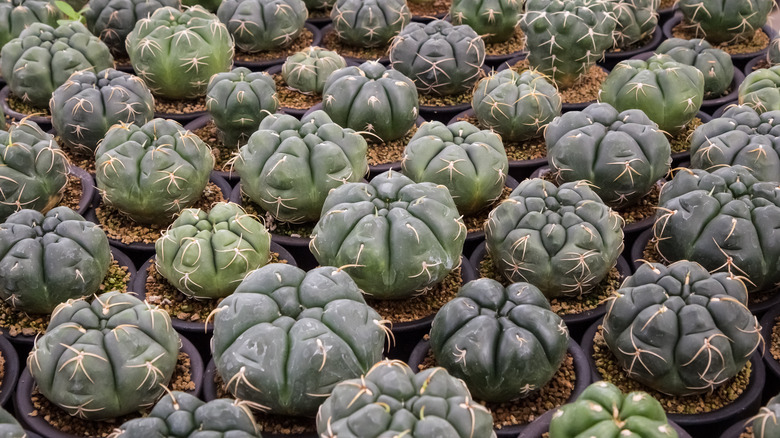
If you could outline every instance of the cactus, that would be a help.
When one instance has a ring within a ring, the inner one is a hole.
[[[405,0],[337,0],[333,6],[331,13],[332,24],[339,39],[346,44],[358,47],[367,48],[385,46],[411,21],[411,13]]]
[[[526,36],[526,46],[529,50],[528,61],[533,68],[552,78],[554,82],[563,88],[573,87],[603,55],[605,51],[613,46],[613,33],[616,28],[616,20],[613,11],[613,3],[605,0],[527,0],[525,13],[519,24]]]
[[[107,69],[97,73],[86,71],[76,72],[62,85],[55,90],[49,103],[52,119],[52,123],[64,146],[93,156],[98,144],[104,137],[109,128],[118,123],[136,124],[141,125],[146,123],[154,117],[154,100],[150,92],[141,79],[136,76],[112,69]]]
[[[45,334],[38,338],[27,360],[27,366],[41,394],[71,415],[90,420],[112,419],[134,412],[151,405],[159,398],[172,375],[177,361],[180,342],[178,334],[172,328],[170,318],[164,310],[149,305],[128,294],[114,291],[95,296],[91,303],[84,299],[70,300],[55,308]]]
[[[771,43],[767,53],[767,60],[771,67],[772,66],[780,64],[780,36],[776,36],[776,37],[772,39]]]
[[[308,11],[310,12],[316,10],[320,10],[329,12],[334,4],[336,0],[303,0],[306,5]]]
[[[417,89],[412,81],[400,72],[388,69],[378,62],[370,61],[356,67],[349,67],[336,71],[328,78],[323,91],[323,109],[338,125],[364,133],[371,140],[382,142],[390,141],[403,137],[415,124],[418,117],[419,105]]]
[[[366,304],[358,287],[344,271],[331,267],[320,267],[307,272],[286,264],[270,264],[249,274],[232,295],[225,298],[215,312],[212,351],[218,373],[225,380],[227,389],[237,398],[263,404],[272,414],[311,416],[337,383],[361,375],[381,358],[386,328],[377,313]]]
[[[291,88],[305,94],[322,94],[326,81],[333,72],[347,66],[345,59],[336,52],[330,51],[317,47],[309,47],[288,57],[282,67],[282,75],[286,84]]]
[[[447,187],[460,213],[466,215],[478,212],[489,205],[501,196],[508,171],[508,160],[500,137],[491,131],[482,130],[467,122],[459,122],[446,126],[440,122],[434,121],[422,125],[405,148],[404,157],[402,161],[403,173],[415,182],[430,182]]]
[[[226,28],[215,15],[208,12],[200,6],[194,6],[183,11],[168,7],[159,8],[150,17],[139,20],[133,30],[126,39],[126,48],[136,74],[141,77],[153,93],[157,96],[170,99],[190,99],[204,96],[210,78],[215,74],[229,70],[232,63],[234,48],[233,40]]]
[[[747,309],[747,291],[743,282],[737,277],[723,272],[711,274],[698,263],[685,260],[667,266],[647,263],[638,268],[611,297],[603,324],[603,336],[610,350],[630,378],[665,394],[684,396],[712,391],[739,373],[763,340],[757,318]]]
[[[677,62],[695,67],[702,72],[704,79],[704,99],[712,99],[724,95],[729,89],[734,77],[734,68],[730,54],[722,50],[714,48],[705,40],[701,39],[688,40],[676,38],[665,40],[656,50],[656,53],[669,55]]]
[[[41,23],[33,23],[16,38],[5,44],[0,52],[0,66],[3,76],[14,94],[24,102],[34,107],[43,108],[47,106],[48,102],[56,88],[65,83],[72,73],[83,70],[101,71],[113,67],[113,59],[107,46],[94,36],[79,22],[69,21],[57,28]]]
[[[697,34],[703,35],[710,43],[717,44],[729,41],[748,39],[765,24],[773,6],[773,0],[752,0],[730,1],[702,0],[679,0],[677,4],[684,17],[695,29]]]
[[[752,418],[753,435],[757,438],[770,438],[780,436],[780,425],[778,421],[778,417],[780,413],[780,395],[777,395],[768,400],[767,405],[762,407],[757,415]]]
[[[182,0],[182,5],[189,7],[199,6],[212,13],[216,13],[223,0]]]
[[[566,355],[569,339],[567,327],[561,318],[550,310],[549,302],[539,289],[528,283],[515,283],[506,288],[495,280],[484,278],[466,283],[454,299],[443,306],[436,315],[430,334],[430,344],[437,363],[449,371],[453,376],[464,380],[472,394],[480,400],[492,402],[505,402],[527,396],[546,385],[558,370]]]
[[[602,85],[598,101],[608,103],[619,111],[634,109],[641,110],[664,131],[673,134],[680,132],[696,115],[700,108],[704,95],[704,76],[697,68],[676,62],[669,55],[655,55],[646,61],[640,60],[631,60],[621,61],[612,71]]]
[[[22,31],[34,23],[38,22],[46,24],[50,26],[56,26],[59,15],[59,11],[51,0],[4,0],[0,2],[0,48],[13,39],[19,36]]]
[[[276,112],[279,108],[276,85],[272,77],[264,72],[251,72],[248,68],[238,67],[229,72],[219,73],[212,76],[209,82],[206,95],[206,106],[218,130],[218,135],[223,145],[236,148],[246,143],[248,139],[257,129],[261,121],[267,116]]]
[[[739,88],[739,104],[750,106],[759,112],[780,111],[780,64],[766,69],[760,69],[755,71],[747,76]]]
[[[104,202],[137,222],[147,224],[166,224],[171,222],[172,217],[198,200],[207,184],[215,161],[210,148],[192,133],[183,129],[179,123],[171,120],[154,119],[142,126],[121,124],[110,129],[96,151],[96,182]]]
[[[569,403],[559,408],[551,418],[549,432],[550,438],[571,438],[590,435],[605,438],[615,438],[623,436],[639,436],[647,438],[677,438],[678,434],[669,424],[661,404],[647,393],[638,391],[625,394],[613,384],[603,381],[590,384],[582,393],[575,402]]]
[[[156,10],[163,7],[181,8],[181,0],[89,0],[83,13],[88,28],[93,34],[98,36],[109,48],[113,56],[121,58],[127,56],[127,50],[125,44],[125,40],[140,19],[147,18]]]
[[[325,199],[330,191],[348,182],[359,182],[368,171],[366,141],[351,129],[344,129],[332,122],[324,111],[315,111],[301,121],[290,115],[273,115],[266,118],[261,124],[259,129],[240,150],[235,166],[242,182],[242,190],[257,204],[279,221],[293,223],[313,222],[319,219]]]
[[[290,46],[303,32],[308,13],[306,6],[302,0],[223,0],[218,9],[217,15],[227,28],[235,40],[236,47],[245,52],[251,53],[276,50]]]
[[[547,128],[545,133],[548,161],[558,183],[586,180],[605,203],[612,207],[623,207],[637,202],[649,192],[659,179],[664,178],[669,171],[671,160],[670,144],[665,135],[657,129],[657,125],[640,110],[629,110],[618,113],[610,104],[596,103],[581,111],[571,111],[555,119]]]
[[[519,142],[538,137],[550,121],[561,114],[561,98],[555,86],[549,83],[543,75],[533,71],[518,73],[511,69],[506,69],[481,80],[475,89],[472,101],[472,107],[480,124],[498,133],[505,142]]]
[[[611,0],[614,6],[614,16],[617,22],[615,33],[615,48],[624,49],[628,49],[647,38],[652,36],[658,24],[658,15],[657,11],[660,4],[660,0]]]
[[[0,437],[5,438],[27,438],[28,436],[21,426],[11,413],[0,407]]]
[[[486,43],[501,43],[507,41],[513,37],[523,12],[521,0],[493,0],[476,2],[472,0],[453,0],[450,9],[450,14],[453,24],[470,26],[477,34],[481,35]]]
[[[367,373],[359,378],[339,383],[321,407],[317,415],[317,430],[320,436],[336,436],[344,438],[413,436],[419,438],[438,437],[459,438],[495,438],[492,415],[484,406],[474,401],[463,382],[451,376],[442,368],[427,369],[416,374],[403,362],[396,360],[385,360],[375,364]]]
[[[570,183],[563,184],[559,187],[541,179],[529,179],[524,181],[511,193],[509,197],[491,212],[485,225],[486,248],[499,271],[511,282],[527,282],[537,287],[549,298],[564,296],[580,296],[589,292],[602,280],[615,265],[623,246],[622,220],[619,215],[606,206],[586,182]]]
[[[402,73],[413,80],[419,92],[423,94],[444,95],[452,95],[461,94],[471,90],[480,76],[485,57],[485,45],[480,36],[468,26],[464,25],[455,26],[443,20],[434,20],[427,24],[419,23],[411,23],[395,38],[389,52],[392,68]]]
[[[320,219],[313,231],[310,249],[321,265],[343,266],[362,290],[376,299],[406,299],[439,283],[459,265],[467,230],[447,189],[432,183],[415,183],[406,176],[390,171],[374,177],[370,183],[348,183],[330,192],[325,201]]]

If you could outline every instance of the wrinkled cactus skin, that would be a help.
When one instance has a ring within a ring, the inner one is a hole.
[[[446,370],[438,367],[424,370],[416,374],[403,362],[396,360],[386,360],[376,363],[362,378],[345,381],[337,385],[321,407],[317,415],[317,431],[322,436],[336,436],[340,438],[397,437],[408,435],[411,430],[417,438],[439,437],[458,438],[495,438],[492,416],[486,408],[473,400],[464,383],[448,374]]]
[[[103,139],[109,128],[118,123],[142,125],[154,118],[154,100],[152,94],[141,79],[136,76],[112,69],[106,69],[96,74],[89,71],[76,72],[62,85],[55,90],[49,103],[53,125],[64,146],[92,156],[99,142]]]
[[[104,202],[137,222],[147,224],[166,224],[171,222],[172,217],[198,200],[202,195],[214,165],[214,158],[208,145],[173,120],[154,119],[143,126],[131,125],[119,125],[110,129],[96,151],[96,182]]]
[[[224,299],[215,315],[212,351],[218,372],[234,397],[262,404],[273,414],[286,415],[313,416],[323,400],[322,394],[329,394],[338,382],[360,376],[381,358],[386,329],[379,315],[365,303],[360,290],[347,273],[332,267],[320,267],[307,272],[286,264],[270,264],[249,274],[232,295]]]
[[[770,46],[767,53],[767,59],[771,67],[775,65],[780,64],[780,36],[777,36],[771,40]]]
[[[605,205],[595,192],[584,182],[562,184],[559,188],[543,179],[529,179],[520,183],[510,196],[490,213],[485,224],[486,248],[499,271],[511,282],[528,282],[539,288],[549,299],[564,296],[578,296],[590,292],[608,273],[615,265],[623,246],[622,220],[618,214]]]
[[[109,48],[114,57],[127,57],[127,51],[125,45],[125,40],[140,19],[147,18],[158,9],[164,7],[170,7],[176,9],[181,9],[181,0],[90,0],[83,13],[90,31],[101,39]]]
[[[28,436],[24,430],[12,414],[0,407],[0,438],[27,438]]]
[[[485,43],[499,43],[507,41],[513,37],[523,12],[521,0],[484,0],[480,1],[468,0],[453,0],[449,14],[454,25],[469,25],[477,34],[482,35]]]
[[[601,438],[618,438],[624,436],[640,436],[644,438],[677,438],[678,434],[669,424],[661,404],[648,393],[638,391],[625,394],[613,384],[603,381],[592,384],[585,389],[575,402],[569,403],[558,409],[552,417],[549,430],[549,438],[572,438],[592,435]]]
[[[686,21],[691,23],[694,29],[711,43],[716,44],[728,41],[748,39],[759,29],[766,24],[768,16],[773,6],[772,0],[748,0],[732,1],[710,0],[679,0],[677,4]]]
[[[282,75],[286,84],[293,89],[303,93],[312,94],[322,94],[326,81],[333,72],[347,66],[345,59],[336,52],[330,51],[317,47],[309,47],[288,57],[282,67]]]
[[[659,179],[664,178],[669,171],[671,160],[670,144],[665,135],[657,129],[657,125],[640,110],[629,110],[618,113],[610,104],[596,103],[581,111],[567,112],[550,123],[545,132],[548,162],[555,178],[558,183],[586,180],[591,184],[593,189],[606,204],[612,207],[619,207],[636,203],[649,192]]]
[[[405,0],[337,0],[330,14],[334,30],[341,41],[352,46],[367,48],[383,46],[387,45],[393,37],[399,34],[406,25],[411,22],[411,13]]]
[[[179,335],[172,328],[169,315],[163,310],[149,305],[128,294],[114,291],[95,296],[90,303],[84,299],[68,301],[55,308],[45,334],[38,338],[27,360],[27,366],[42,395],[71,415],[88,420],[114,419],[152,405],[162,394],[172,375],[177,361],[180,343]]]
[[[753,433],[756,438],[771,438],[780,436],[780,423],[778,420],[778,416],[780,416],[780,396],[774,396],[768,401],[766,406],[762,407],[757,415],[753,417],[752,425],[753,429]]]
[[[665,40],[656,50],[656,53],[669,55],[677,62],[695,67],[702,72],[704,79],[704,99],[713,99],[724,95],[731,85],[734,77],[734,66],[730,55],[724,51],[713,47],[705,40],[701,39],[688,40],[676,38]]]
[[[38,22],[46,24],[50,26],[56,26],[59,15],[59,11],[51,0],[4,0],[0,2],[0,48],[13,39],[19,36],[22,31],[34,23]]]
[[[217,16],[227,28],[235,40],[236,47],[245,52],[251,53],[274,50],[290,46],[303,32],[308,13],[306,6],[302,0],[223,0],[217,12]]]
[[[658,15],[657,11],[660,4],[660,0],[612,0],[614,7],[614,16],[617,22],[615,33],[615,48],[624,49],[628,49],[647,38],[653,34],[658,24]]]
[[[467,230],[447,188],[430,183],[416,183],[400,173],[389,171],[374,177],[370,183],[348,183],[330,192],[324,203],[321,218],[314,228],[310,249],[321,265],[343,266],[364,292],[376,299],[406,299],[439,283],[459,265]]]
[[[758,319],[747,309],[747,290],[740,278],[724,272],[711,274],[698,263],[685,260],[667,266],[660,264],[645,264],[623,283],[611,298],[603,324],[603,337],[620,365],[633,379],[665,394],[684,396],[712,391],[739,373],[762,341]]]
[[[780,110],[780,65],[776,65],[770,68],[757,70],[747,76],[739,88],[739,104],[750,106],[760,113]]]

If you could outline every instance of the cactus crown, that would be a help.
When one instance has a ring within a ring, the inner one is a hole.
[[[406,26],[411,20],[411,13],[405,0],[337,0],[330,14],[334,29],[339,39],[348,44],[353,46],[366,48],[384,46]]]
[[[736,1],[700,0],[680,0],[677,4],[689,26],[694,28],[698,36],[702,36],[712,43],[717,44],[727,41],[748,39],[765,24],[773,6],[772,0],[748,0]]]
[[[292,88],[300,92],[307,94],[322,94],[326,81],[333,72],[347,66],[345,59],[336,52],[326,50],[319,47],[309,47],[288,57],[282,67],[282,75],[287,85]]]
[[[614,15],[617,22],[615,33],[615,48],[626,49],[652,35],[655,30],[658,23],[658,15],[657,10],[660,4],[660,0],[614,0]]]
[[[771,67],[775,65],[780,64],[780,34],[771,40],[770,46],[767,53],[767,59]]]
[[[280,49],[290,46],[303,32],[308,13],[305,3],[301,0],[223,0],[217,11],[217,16],[227,28],[235,40],[236,46],[242,51],[250,53]]]
[[[50,26],[56,26],[59,15],[59,11],[51,0],[5,0],[0,3],[0,48],[14,38],[18,37],[22,31],[34,23],[38,22],[46,24]]]
[[[727,91],[732,82],[734,75],[734,66],[730,55],[722,50],[714,48],[705,40],[701,39],[684,40],[684,39],[673,38],[665,41],[656,49],[656,53],[668,55],[676,61],[686,65],[694,66],[703,74],[705,83],[704,85],[705,99],[711,99],[719,97]]]
[[[747,76],[739,88],[739,104],[749,106],[761,113],[780,110],[780,65],[776,65],[767,69],[760,69],[753,72]]]
[[[769,438],[780,435],[780,422],[778,422],[778,417],[780,417],[780,396],[776,395],[769,400],[765,406],[761,407],[759,413],[755,416],[751,418],[752,422],[753,433],[756,438]]]
[[[500,43],[509,40],[515,33],[516,28],[522,16],[522,0],[514,0],[478,1],[468,0],[453,0],[449,14],[454,25],[468,25],[484,38],[485,43]]]

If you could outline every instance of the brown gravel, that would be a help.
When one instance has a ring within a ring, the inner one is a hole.
[[[313,41],[313,33],[309,30],[304,28],[303,32],[299,36],[291,45],[284,49],[279,50],[251,53],[245,52],[237,48],[235,53],[234,60],[245,62],[252,62],[265,61],[279,59],[285,59],[289,56],[295,53],[310,47]]]
[[[404,137],[388,142],[378,143],[372,142],[373,136],[365,136],[368,143],[368,150],[367,154],[369,166],[376,166],[382,164],[401,162],[404,151],[411,139],[418,130],[416,124]]]
[[[761,58],[752,68],[752,70],[755,71],[760,69],[764,69],[772,67],[771,66],[769,62],[766,58]]]
[[[68,147],[64,147],[61,139],[59,136],[55,136],[55,141],[60,146],[63,153],[68,159],[70,163],[92,174],[96,172],[95,163],[96,163],[94,154],[90,153],[84,153]]]
[[[326,8],[327,9],[309,9],[308,13],[309,11],[308,17],[309,19],[330,18],[330,10]]]
[[[15,111],[25,115],[32,115],[46,117],[51,117],[51,113],[48,107],[40,108],[31,105],[26,103],[12,93],[10,93],[7,101],[10,108]]]
[[[462,93],[454,95],[443,96],[431,94],[419,94],[419,102],[420,106],[439,107],[445,107],[471,103],[473,96],[474,88]],[[480,70],[480,75],[477,81],[481,78],[485,76],[484,70]]]
[[[510,162],[515,161],[522,161],[545,158],[547,151],[545,138],[541,136],[521,143],[513,142],[505,142],[504,145],[507,156]],[[471,116],[467,117],[459,117],[457,121],[466,121],[482,129],[488,129],[480,124],[476,116]]]
[[[617,47],[609,50],[605,53],[618,53],[626,51],[630,51],[641,48],[650,43],[653,39],[654,33],[652,33],[639,41],[634,43],[624,49]]]
[[[753,431],[752,426],[746,426],[745,431],[740,434],[739,438],[754,438],[754,434]]]
[[[3,381],[5,376],[5,359],[1,351],[0,354],[0,385]]]
[[[83,195],[83,189],[81,179],[73,174],[68,174],[68,180],[63,197],[58,205],[61,206],[65,206],[75,211],[77,211]]]
[[[677,0],[661,0],[658,10],[664,10],[669,9],[673,7]]]
[[[301,224],[295,224],[278,221],[269,213],[265,211],[258,205],[247,197],[247,196],[242,190],[242,206],[247,213],[261,218],[267,230],[271,233],[277,235],[292,237],[309,238],[311,235],[316,222],[305,223]]]
[[[489,56],[498,56],[515,53],[524,50],[526,39],[524,34],[520,28],[520,26],[516,26],[514,35],[508,40],[504,42],[490,43],[485,43],[486,55]]]
[[[238,153],[238,148],[234,151],[224,146],[218,135],[218,130],[213,120],[209,120],[209,122],[203,127],[193,131],[194,134],[211,147],[212,154],[215,158],[214,170],[230,172],[231,168],[229,162],[232,158],[234,153]]]
[[[423,1],[417,2],[414,0],[409,0],[407,3],[411,12],[414,17],[429,17],[433,18],[437,15],[442,14],[448,14],[452,3],[452,0],[443,0]]]
[[[776,317],[774,321],[774,325],[772,328],[770,349],[770,353],[775,360],[780,361],[780,317]]]
[[[483,231],[485,223],[489,214],[496,206],[509,197],[513,189],[505,185],[499,198],[490,205],[479,212],[465,217],[463,219],[469,233],[478,232]]]
[[[690,145],[690,139],[696,128],[704,123],[699,117],[694,117],[690,123],[683,129],[675,135],[671,136],[667,134],[667,138],[669,139],[672,153],[688,152]]]
[[[195,99],[179,100],[166,99],[155,95],[155,117],[173,114],[188,114],[207,111],[205,95]]]
[[[332,30],[323,34],[322,42],[322,46],[327,49],[336,52],[345,57],[349,57],[364,60],[378,60],[387,57],[388,55],[389,44],[384,46],[368,48],[355,47],[342,42],[337,36],[335,32]]]
[[[762,29],[758,29],[751,37],[741,41],[726,42],[715,45],[713,44],[714,48],[720,49],[730,54],[737,54],[754,53],[762,50],[768,47],[770,43],[770,38]],[[674,38],[682,38],[687,40],[697,38],[704,38],[704,35],[698,35],[694,26],[684,24],[682,21],[671,30]]]
[[[589,70],[587,75],[582,78],[579,83],[572,87],[559,90],[561,97],[563,103],[568,103],[572,104],[596,101],[603,82],[604,82],[609,74],[597,65],[592,65]],[[515,64],[512,69],[518,72],[521,72],[529,69],[529,63],[527,59],[523,59]]]
[[[290,88],[285,81],[281,73],[278,73],[273,76],[277,91],[277,96],[280,102],[282,108],[289,108],[301,110],[307,110],[322,101],[322,96],[319,94],[306,94],[294,89]]]
[[[120,57],[114,56],[114,68],[117,69],[120,67],[131,67],[131,63],[130,59],[128,55],[125,55]]]

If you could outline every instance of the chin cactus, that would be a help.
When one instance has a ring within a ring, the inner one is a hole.
[[[411,22],[411,13],[405,0],[337,0],[333,6],[330,16],[334,30],[340,40],[351,46],[367,48],[384,46],[388,44],[392,38],[399,34],[404,27]]]
[[[579,296],[591,292],[615,265],[623,247],[622,220],[618,214],[609,208],[589,186],[587,182],[567,183],[557,187],[552,183],[541,179],[529,179],[520,183],[510,196],[489,214],[485,227],[486,248],[499,271],[511,282],[527,282],[537,287],[549,298],[564,296]]]
[[[515,34],[517,26],[522,17],[523,11],[521,0],[489,0],[485,1],[463,0],[453,0],[450,10],[450,16],[454,25],[467,25],[483,37],[485,43],[500,43],[505,42],[512,38]]]
[[[96,182],[104,202],[137,222],[147,224],[167,224],[182,210],[189,207],[200,198],[208,182],[210,173],[214,165],[214,158],[209,147],[193,133],[182,128],[180,124],[171,120],[155,119],[142,126],[121,124],[110,129],[96,151]]]
[[[334,71],[347,67],[345,59],[336,52],[330,51],[317,47],[309,47],[288,57],[282,67],[282,75],[286,84],[291,88],[305,94],[314,94],[321,95],[327,80]]]
[[[249,53],[277,50],[290,46],[302,34],[308,14],[306,6],[302,0],[223,0],[218,9],[217,15],[233,37],[237,48],[242,51]]]
[[[49,0],[5,0],[0,3],[0,48],[13,39],[19,36],[22,31],[34,23],[43,23],[50,26],[56,26],[59,15],[59,11],[53,2]]]
[[[730,55],[722,50],[714,48],[705,40],[701,39],[688,40],[676,38],[665,40],[656,50],[655,53],[669,55],[674,61],[697,68],[704,75],[704,99],[711,99],[718,98],[727,92],[734,78],[734,66]]]
[[[658,15],[657,10],[661,0],[612,0],[614,7],[614,17],[617,21],[615,33],[615,48],[624,49],[629,49],[651,36],[652,36],[658,24]]]
[[[387,328],[377,313],[365,303],[361,291],[346,272],[332,267],[319,267],[307,272],[286,264],[270,264],[249,274],[232,295],[224,299],[214,313],[214,335],[212,341],[212,353],[219,374],[234,397],[263,405],[271,414],[297,416],[312,416],[338,382],[358,377],[381,359]]]
[[[768,401],[766,406],[762,407],[757,415],[752,418],[753,435],[757,438],[770,438],[780,436],[780,422],[777,420],[780,415],[780,395],[773,397]]]
[[[780,64],[780,36],[777,36],[771,40],[770,46],[767,53],[767,60],[771,66]]]
[[[125,40],[140,19],[146,18],[162,7],[181,8],[181,0],[90,0],[83,13],[88,28],[93,34],[98,36],[109,48],[114,57],[127,57],[127,50],[125,46]]]
[[[586,180],[605,203],[612,207],[620,207],[636,203],[649,192],[659,179],[664,178],[669,171],[671,160],[670,144],[665,135],[657,129],[657,125],[640,110],[627,110],[620,113],[608,104],[596,102],[582,111],[567,112],[550,123],[545,133],[548,161],[557,183]]]
[[[757,70],[747,76],[739,88],[739,104],[750,106],[759,112],[780,111],[780,64],[770,68]]]
[[[730,1],[708,0],[679,0],[677,4],[679,9],[682,13],[686,22],[695,29],[697,34],[703,35],[706,40],[714,44],[735,40],[747,40],[766,23],[773,6],[773,0],[752,0]]]
[[[11,413],[0,407],[0,437],[7,438],[26,438],[29,436],[14,417]]]
[[[180,343],[179,336],[172,327],[169,315],[163,310],[149,305],[128,294],[114,291],[95,296],[89,303],[86,299],[70,300],[61,304],[54,310],[45,334],[38,338],[27,360],[27,366],[41,394],[68,414],[87,420],[100,420],[113,419],[152,406],[163,392],[170,380],[176,364]]]

